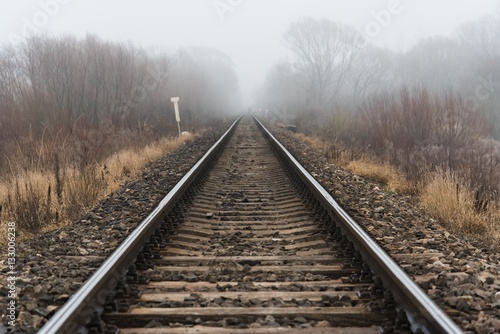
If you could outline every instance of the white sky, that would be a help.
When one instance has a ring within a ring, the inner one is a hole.
[[[201,45],[215,48],[228,54],[234,60],[243,95],[248,103],[253,91],[264,79],[268,69],[275,63],[289,54],[282,44],[282,35],[290,24],[302,16],[325,18],[349,24],[362,31],[370,27],[380,29],[371,31],[377,36],[370,40],[375,44],[398,50],[407,48],[423,37],[451,34],[461,23],[490,14],[500,15],[500,0],[370,0],[244,0],[54,0],[0,0],[2,5],[0,13],[0,43],[6,43],[13,34],[23,37],[24,31],[36,29],[53,35],[70,34],[82,37],[88,33],[94,33],[106,40],[121,41],[132,41],[135,45],[147,48],[155,47],[161,50],[171,50],[180,46]],[[391,8],[394,13],[381,24],[377,23],[374,14]],[[221,14],[215,8],[215,4],[231,6],[229,10]]]

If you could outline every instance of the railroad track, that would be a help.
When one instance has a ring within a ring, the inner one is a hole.
[[[359,333],[400,332],[458,333],[462,332],[352,220],[325,191],[257,121],[245,119],[239,124],[239,119],[110,257],[79,291],[64,305],[42,329],[41,333],[77,332],[106,333]]]

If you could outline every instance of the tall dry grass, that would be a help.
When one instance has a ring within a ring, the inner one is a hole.
[[[54,159],[52,168],[39,168],[42,164],[34,164],[32,168],[20,168],[9,176],[3,175],[0,181],[0,202],[1,206],[0,219],[0,230],[9,221],[15,221],[18,228],[18,234],[29,237],[40,231],[46,231],[67,224],[83,212],[94,206],[106,196],[119,188],[124,182],[137,176],[146,165],[158,160],[187,141],[192,139],[190,135],[180,138],[162,138],[143,145],[123,149],[110,155],[105,159],[84,164],[74,164],[67,160],[60,161],[59,155],[54,155],[51,149],[44,150],[49,156],[39,155],[40,161]],[[20,166],[15,161],[11,161],[11,166]],[[4,244],[5,240],[0,239],[0,244]]]
[[[358,159],[351,161],[344,167],[353,173],[367,178],[374,181],[384,184],[388,191],[402,193],[413,193],[413,186],[396,167],[388,163],[379,163],[376,159],[366,156],[364,156]]]
[[[455,173],[443,170],[439,170],[429,175],[429,181],[422,190],[420,197],[422,206],[432,215],[445,223],[446,226],[451,229],[484,236],[498,246],[500,243],[500,208],[498,201],[494,201],[489,203],[488,207],[481,211],[476,210],[476,197],[474,192],[467,181],[461,178]]]

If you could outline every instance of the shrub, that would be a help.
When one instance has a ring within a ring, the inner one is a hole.
[[[7,202],[9,210],[11,211],[20,229],[30,232],[36,232],[53,221],[56,217],[57,213],[55,213],[52,207],[52,203],[51,188],[50,184],[45,188],[31,178],[27,178],[21,185],[19,180],[16,180],[14,189],[9,193]]]

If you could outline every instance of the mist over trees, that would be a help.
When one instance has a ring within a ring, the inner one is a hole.
[[[51,134],[70,134],[81,129],[127,130],[165,134],[176,129],[170,97],[180,96],[181,112],[185,112],[182,120],[188,126],[204,116],[211,117],[232,112],[238,106],[238,85],[232,62],[227,55],[209,48],[199,49],[195,48],[179,50],[170,54],[153,55],[130,44],[103,41],[95,36],[89,35],[82,39],[66,36],[60,37],[38,36],[31,37],[18,44],[0,46],[0,139],[29,137],[36,138]]]
[[[382,94],[399,95],[402,88],[423,87],[432,97],[445,99],[452,92],[463,99],[463,107],[471,111],[479,110],[491,126],[490,134],[500,139],[500,112],[498,107],[500,96],[500,19],[496,17],[488,17],[476,22],[469,22],[460,27],[452,37],[432,37],[421,40],[408,50],[403,52],[396,52],[371,45],[354,28],[325,19],[302,18],[290,25],[289,29],[283,34],[283,43],[291,51],[292,61],[281,61],[271,68],[257,98],[257,103],[273,113],[284,115],[288,118],[300,117],[305,112],[314,118],[317,113],[333,114],[347,110],[354,111],[375,96]]]
[[[338,24],[327,19],[317,20],[310,18],[304,18],[291,25],[289,29],[284,35],[285,45],[296,55],[295,69],[301,77],[306,89],[306,103],[319,108],[326,108],[331,106],[339,92],[345,84],[349,70],[353,66],[356,55],[357,34],[355,30],[345,25]]]
[[[39,34],[16,44],[0,46],[0,210],[5,207],[3,221],[15,220],[22,231],[35,232],[53,222],[61,223],[74,219],[139,172],[149,163],[160,158],[193,137],[188,135],[179,137],[171,97],[180,96],[181,131],[190,131],[209,127],[238,108],[239,89],[233,63],[224,53],[208,48],[187,48],[165,53],[144,50],[131,44],[105,41],[92,34],[80,39],[70,36],[54,37]]]
[[[196,120],[202,115],[208,115],[212,116],[223,115],[240,109],[241,98],[237,75],[234,69],[234,63],[227,55],[217,50],[205,47],[190,47],[178,50],[172,57],[172,75],[175,79],[172,82],[169,91],[175,96],[181,96],[185,97],[183,104],[184,113],[188,119]]]

